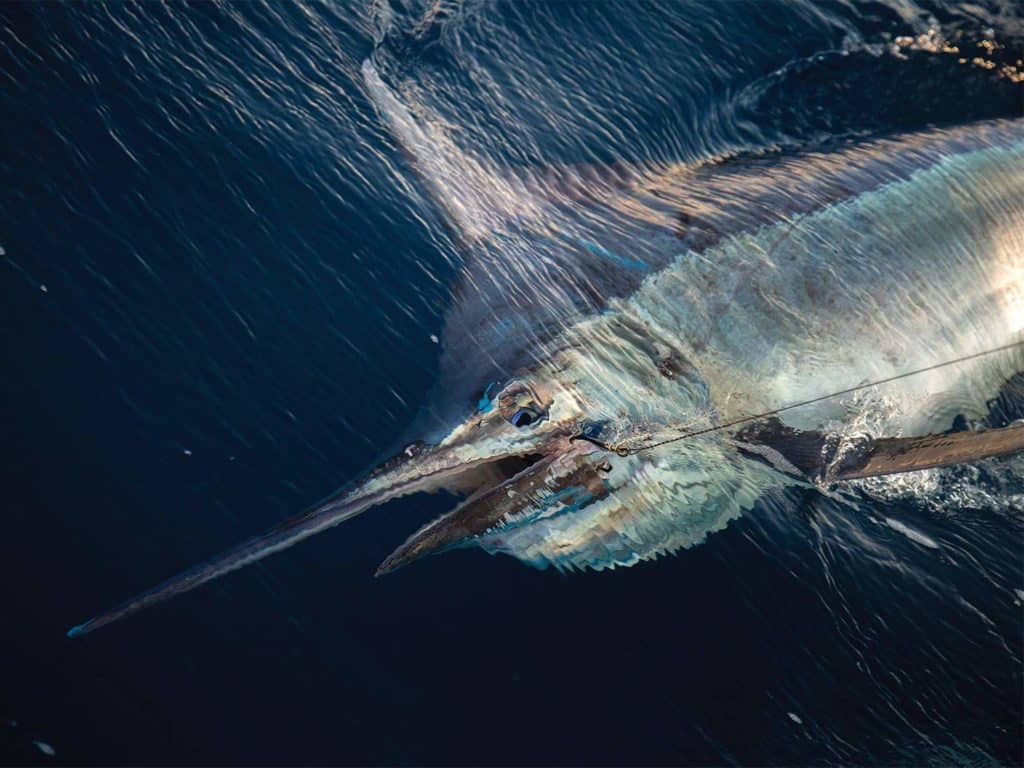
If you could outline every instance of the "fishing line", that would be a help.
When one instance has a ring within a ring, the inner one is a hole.
[[[1016,347],[1024,346],[1024,339],[1005,345],[938,363],[925,367],[834,392],[767,411],[734,419],[718,425],[694,431],[688,431],[676,436],[643,446],[633,447],[605,443],[594,437],[581,434],[574,439],[583,439],[622,457],[632,455],[668,444],[718,431],[823,401],[904,379],[924,373],[960,364],[975,359],[1010,350]]]

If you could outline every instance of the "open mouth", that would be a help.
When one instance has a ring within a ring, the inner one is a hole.
[[[544,455],[540,453],[530,453],[519,455],[510,455],[470,466],[447,479],[444,487],[460,495],[472,495],[492,489],[515,477],[543,459]]]
[[[605,497],[609,489],[605,476],[606,463],[591,460],[595,447],[588,443],[565,443],[546,453],[532,453],[504,457],[469,468],[458,474],[455,482],[470,494],[453,509],[418,530],[379,566],[375,575],[384,575],[425,556],[461,545],[495,528],[522,520],[525,513],[551,504],[551,499],[557,499],[559,504],[570,507],[584,499],[589,501]]]
[[[426,555],[436,553],[457,545],[494,527],[515,511],[509,502],[524,490],[524,484],[534,487],[541,485],[546,474],[543,470],[555,460],[555,454],[528,453],[520,455],[511,455],[465,467],[445,479],[444,488],[466,496],[456,507],[427,524],[415,533],[380,565],[375,574],[379,576],[389,573]]]

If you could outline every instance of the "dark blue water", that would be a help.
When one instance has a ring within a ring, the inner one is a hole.
[[[194,593],[75,642],[64,637],[70,625],[304,508],[368,467],[415,418],[436,379],[442,316],[464,254],[366,97],[358,67],[372,53],[386,77],[415,85],[465,147],[504,165],[688,160],[1022,114],[1024,15],[1013,0],[958,4],[905,2],[633,4],[372,3],[339,5],[7,5],[0,7],[0,248],[0,383],[3,631],[0,636],[0,752],[5,762],[340,764],[1019,764],[1022,760],[1023,490],[991,467],[951,472],[931,498],[849,503],[804,490],[784,505],[766,503],[682,555],[611,573],[566,576],[471,551],[451,553],[375,581],[374,567],[417,526],[451,503],[431,496],[399,501]],[[973,495],[978,472],[994,476]]]

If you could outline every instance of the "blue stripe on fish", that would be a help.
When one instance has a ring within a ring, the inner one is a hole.
[[[587,240],[582,239],[578,239],[579,244],[592,253],[601,257],[615,262],[629,269],[642,270],[648,269],[648,265],[644,261],[628,258],[615,253],[602,246]]]

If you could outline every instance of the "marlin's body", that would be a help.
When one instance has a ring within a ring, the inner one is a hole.
[[[565,382],[592,420],[609,422],[602,440],[640,446],[677,433],[680,423],[695,430],[962,356],[1019,339],[1024,324],[1024,141],[950,157],[905,179],[829,205],[792,223],[782,222],[727,238],[699,253],[686,249],[628,298],[612,302],[607,312],[575,324],[549,345],[556,351],[538,374]],[[541,524],[496,531],[481,543],[540,565],[595,567],[629,563],[698,541],[785,478],[738,456],[726,431],[617,460],[609,481],[620,490],[570,514],[554,514]],[[999,356],[921,375],[878,390],[871,431],[884,434],[926,434],[947,429],[959,412],[978,418],[1003,381],[1024,368],[1020,347]],[[868,427],[840,402],[830,401],[786,414],[794,426],[841,431]]]
[[[1000,122],[866,142],[828,152],[748,159],[704,167],[627,172],[566,171],[545,176],[504,177],[461,154],[425,116],[414,118],[368,63],[364,68],[368,92],[472,256],[448,316],[440,387],[449,400],[432,404],[432,439],[411,445],[355,485],[305,515],[72,631],[77,634],[229,572],[394,497],[445,488],[466,496],[453,511],[422,529],[381,566],[386,572],[431,552],[469,544],[512,555],[537,567],[596,568],[627,565],[697,543],[751,506],[766,490],[801,481],[739,451],[734,430],[666,442],[683,434],[1021,340],[1024,329],[1024,122]],[[857,400],[829,400],[785,413],[788,426],[834,434],[926,435],[945,430],[959,413],[976,419],[1004,381],[1024,367],[1023,347],[1017,347],[869,390]],[[601,445],[626,446],[625,457],[601,449]]]

